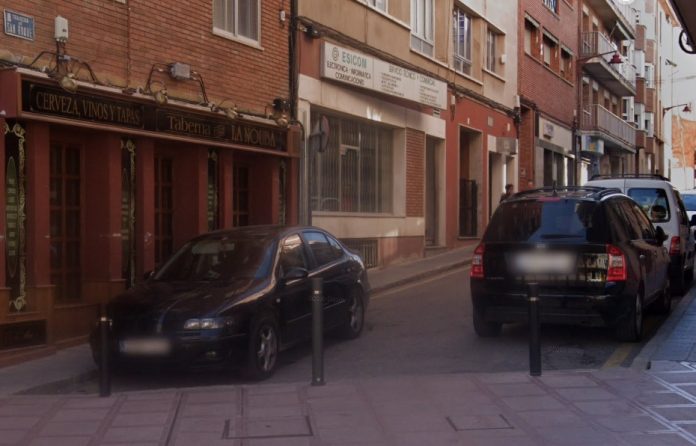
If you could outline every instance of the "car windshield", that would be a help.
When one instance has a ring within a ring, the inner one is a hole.
[[[223,237],[201,239],[189,243],[182,247],[154,276],[154,280],[163,281],[217,281],[228,282],[232,280],[243,278],[262,278],[268,275],[272,261],[273,244],[267,240],[238,239]]]
[[[606,243],[608,238],[606,225],[601,207],[595,202],[582,200],[551,197],[550,199],[503,202],[495,212],[484,236],[484,242],[526,242],[530,243],[568,241],[572,242],[583,241],[591,243]]]
[[[682,194],[681,196],[685,205],[686,209],[689,211],[696,211],[696,194]]]
[[[670,220],[670,207],[666,192],[663,188],[630,188],[627,193],[646,213],[653,222],[666,222]]]

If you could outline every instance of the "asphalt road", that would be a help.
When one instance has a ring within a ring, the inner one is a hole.
[[[369,309],[364,334],[359,338],[350,342],[327,338],[325,353],[325,377],[326,381],[352,378],[466,372],[495,372],[528,370],[528,325],[514,324],[505,327],[501,336],[496,338],[479,338],[473,331],[467,267],[374,296]],[[542,370],[563,369],[595,369],[609,366],[628,365],[644,344],[626,344],[616,341],[611,329],[544,325],[542,329]],[[168,370],[163,372],[131,372],[114,376],[113,391],[245,383],[233,372],[180,372]],[[280,354],[278,372],[267,382],[272,383],[311,381],[311,346],[307,343]],[[647,334],[643,342],[647,342],[665,318],[650,314],[646,318]],[[95,380],[62,389],[68,392],[88,393],[97,391]]]

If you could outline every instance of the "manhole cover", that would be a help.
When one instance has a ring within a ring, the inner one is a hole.
[[[454,416],[448,416],[447,420],[455,431],[483,430],[504,429],[515,429],[501,413],[496,415],[476,415]]]
[[[226,420],[223,438],[228,439],[248,439],[271,438],[308,437],[313,435],[310,423],[308,417],[302,417],[267,418],[249,419],[246,418],[234,423],[230,420]]]

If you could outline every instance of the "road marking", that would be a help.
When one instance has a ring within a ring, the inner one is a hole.
[[[611,368],[620,366],[626,359],[630,354],[633,349],[636,345],[631,343],[624,343],[619,346],[605,362],[602,366],[601,369]]]
[[[371,297],[371,300],[379,299],[404,290],[425,284],[441,279],[447,276],[462,272],[470,269],[470,265],[468,265],[458,268],[448,271],[440,273],[432,277],[414,282],[405,284],[392,289],[386,290],[379,293]]]

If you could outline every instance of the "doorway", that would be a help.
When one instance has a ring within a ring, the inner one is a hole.
[[[438,189],[437,152],[436,140],[430,137],[426,137],[426,154],[425,197],[425,241],[427,246],[432,246],[437,244],[438,232],[438,200],[439,196]]]

